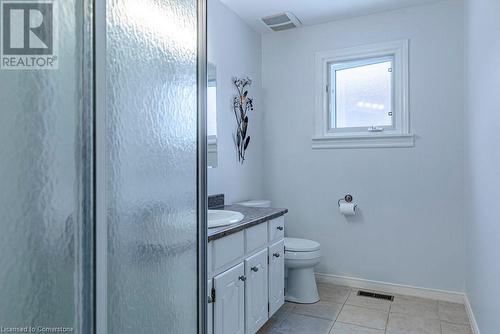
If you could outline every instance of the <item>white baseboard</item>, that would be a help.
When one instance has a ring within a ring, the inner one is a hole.
[[[480,334],[480,332],[476,321],[475,316],[470,303],[468,299],[467,295],[465,295],[464,302],[469,319],[470,324],[473,332],[473,334]]]
[[[399,294],[418,297],[465,304],[466,299],[464,293],[460,292],[449,291],[417,287],[405,285],[369,280],[335,275],[328,274],[316,273],[316,278],[318,282],[330,283],[333,284],[346,286],[363,289],[378,291],[390,294]],[[480,334],[478,332],[474,334]]]

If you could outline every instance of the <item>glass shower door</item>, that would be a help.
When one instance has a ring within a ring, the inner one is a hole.
[[[106,233],[107,307],[107,334],[166,333],[198,333],[198,304],[199,274],[198,251],[198,89],[197,84],[198,0],[106,0],[105,110],[104,145],[104,196]]]
[[[91,204],[92,170],[92,89],[91,85],[92,65],[90,32],[91,8],[88,2],[82,0],[48,1],[7,1],[1,0],[0,30],[2,34],[0,69],[0,313],[0,332],[54,332],[89,333],[91,329],[92,243],[92,208]]]

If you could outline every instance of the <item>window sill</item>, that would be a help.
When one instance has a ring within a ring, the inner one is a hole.
[[[312,149],[331,149],[354,148],[393,148],[414,147],[414,134],[364,134],[354,135],[342,134],[317,137],[313,137],[312,142]]]

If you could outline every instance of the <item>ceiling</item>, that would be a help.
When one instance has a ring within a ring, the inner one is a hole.
[[[304,25],[312,25],[345,18],[365,15],[383,11],[391,10],[425,4],[440,1],[438,0],[220,0],[227,6],[258,32],[270,32],[261,22],[259,18],[287,11],[291,12],[297,16]]]

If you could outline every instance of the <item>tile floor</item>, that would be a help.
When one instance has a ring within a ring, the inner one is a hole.
[[[396,334],[472,334],[464,305],[414,297],[396,295],[393,302],[365,297],[357,296],[357,289],[341,286],[320,283],[318,285],[321,301],[310,305],[287,303],[265,324],[258,334]]]

